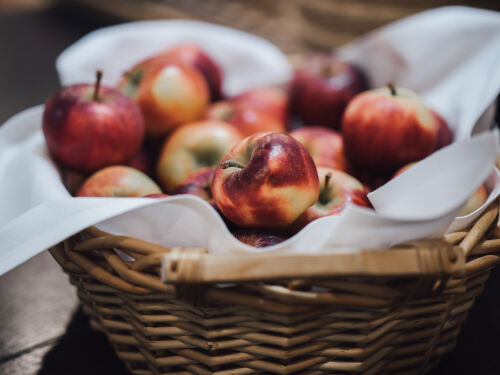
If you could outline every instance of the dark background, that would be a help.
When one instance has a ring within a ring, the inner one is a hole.
[[[60,268],[48,253],[43,253],[0,278],[0,374],[127,374],[126,370],[117,358],[103,336],[92,331],[87,320],[79,308],[75,292]],[[15,1],[0,0],[0,124],[21,110],[42,103],[58,86],[54,63],[56,57],[65,48],[90,31],[100,27],[115,24],[127,19],[150,18],[152,13],[165,16],[202,18],[199,12],[191,14],[185,4],[179,9],[172,9],[172,2],[164,1],[163,14],[156,8],[147,8],[147,4],[157,7],[163,5],[158,1],[144,1],[141,13],[127,14],[122,2],[113,0],[109,9],[96,12],[97,5],[83,6],[68,2],[64,5],[48,1]],[[500,305],[499,300],[500,272],[497,268],[488,282],[484,293],[477,301],[460,335],[456,349],[444,358],[432,374],[464,374],[500,375]],[[413,8],[396,7],[396,1],[388,1],[388,5],[401,10],[368,22],[359,21],[350,9],[348,15],[360,22],[352,22],[353,29],[332,34],[332,43],[336,45],[346,41],[363,32],[406,14],[432,6],[435,2],[408,2]],[[321,39],[312,32],[298,43],[291,43],[292,36],[270,38],[277,43],[282,42],[283,49],[291,53],[301,50],[307,51],[325,49]],[[214,22],[230,24],[231,17],[218,15]],[[479,2],[481,6],[493,8],[500,6],[495,2]],[[203,14],[205,20],[210,20],[210,12],[216,13],[216,9],[211,8]],[[257,30],[260,34],[272,32],[272,26]],[[275,8],[264,11],[276,12]],[[249,23],[247,29],[254,27]]]

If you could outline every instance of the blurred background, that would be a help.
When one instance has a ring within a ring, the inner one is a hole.
[[[47,0],[0,0],[0,123],[27,106],[39,104],[57,87],[57,79],[53,65],[55,58],[63,49],[88,32],[96,28],[132,20],[166,18],[203,20],[244,30],[266,38],[276,44],[287,54],[308,53],[316,51],[328,51],[380,26],[395,20],[423,10],[446,5],[466,5],[500,11],[500,0],[457,1],[439,0],[319,0],[185,0],[181,1],[163,0],[70,0],[63,1]]]

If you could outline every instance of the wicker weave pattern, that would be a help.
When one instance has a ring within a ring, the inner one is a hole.
[[[177,270],[182,272],[207,255],[200,249],[168,249],[133,239],[108,235],[93,228],[52,248],[51,253],[69,274],[94,328],[105,332],[117,353],[133,374],[215,374],[219,375],[260,373],[291,374],[423,374],[436,364],[440,356],[453,348],[461,327],[474,300],[481,292],[491,270],[500,259],[494,252],[500,251],[500,232],[497,228],[498,207],[494,204],[469,231],[447,235],[437,251],[455,249],[467,256],[467,262],[457,270],[395,276],[337,275],[313,275],[308,278],[295,278],[293,269],[289,277],[259,281],[237,281],[229,271],[226,279],[232,284],[192,283],[198,279],[175,284],[164,284],[160,282],[161,261],[164,254],[189,253],[188,261],[176,264]],[[113,248],[137,258],[134,262],[123,262]],[[418,248],[418,242],[407,246],[409,250]],[[430,246],[428,242],[420,242],[423,247]],[[438,269],[433,265],[423,269]]]

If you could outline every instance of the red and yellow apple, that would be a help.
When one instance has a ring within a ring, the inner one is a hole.
[[[252,108],[265,113],[275,118],[280,122],[286,125],[288,118],[288,114],[289,100],[287,92],[283,89],[278,87],[263,87],[248,90],[231,99],[232,102],[238,107]]]
[[[364,207],[372,207],[367,197],[368,191],[362,183],[352,176],[342,171],[329,168],[318,167],[318,174],[320,182],[320,191],[318,200],[306,211],[301,220],[304,225],[320,217],[340,214],[348,204],[353,204]]]
[[[349,161],[358,169],[377,175],[389,175],[405,164],[425,158],[435,150],[437,139],[437,129],[436,122],[430,111],[418,95],[409,90],[388,85],[388,87],[364,92],[353,98],[348,105],[343,116],[342,129],[345,151]]]
[[[212,205],[215,205],[212,194],[211,187],[213,177],[215,170],[215,166],[208,167],[204,167],[195,171],[188,175],[184,181],[175,189],[173,193],[174,195],[181,194],[190,194],[198,196]]]
[[[183,125],[177,129],[166,139],[159,156],[157,163],[156,172],[158,180],[166,192],[171,193],[193,172],[201,168],[211,166],[216,166],[219,162],[230,149],[243,138],[242,134],[232,125],[220,121],[206,120]]]
[[[166,134],[178,125],[201,118],[209,102],[209,91],[207,83],[199,71],[187,65],[164,58],[153,58],[140,63],[127,74],[119,85],[120,90],[138,103],[144,117],[147,134],[153,137],[159,137]]]
[[[295,72],[291,87],[292,109],[306,124],[322,125],[336,129],[340,128],[342,115],[347,104],[354,96],[368,88],[365,77],[357,68],[334,55],[326,54],[309,57],[301,62]]]
[[[220,101],[222,102],[217,102],[208,107],[205,118],[214,120],[223,121],[231,124],[237,128],[245,137],[257,133],[266,131],[277,132],[286,132],[286,126],[283,122],[263,111],[254,108],[241,105],[238,105],[231,101]]]
[[[164,52],[161,56],[168,59],[174,59],[197,69],[198,69],[205,79],[209,88],[211,101],[220,100],[223,96],[222,89],[223,77],[223,73],[220,67],[207,52],[197,45],[192,43],[185,43],[173,47]]]
[[[131,167],[117,165],[119,166],[111,166],[101,169],[90,176],[83,184],[78,191],[77,196],[80,197],[142,197],[153,194],[162,194],[161,190],[153,180],[143,173]]]
[[[246,138],[239,143],[221,160],[215,172],[212,187],[212,193],[216,203],[223,215],[240,227],[267,227],[272,228],[285,227],[291,224],[312,204],[318,199],[319,191],[319,183],[316,167],[309,153],[298,141],[286,134],[273,132],[255,134]]]
[[[62,88],[52,95],[46,103],[43,115],[43,131],[48,149],[55,159],[65,166],[80,172],[92,172],[109,165],[125,163],[134,156],[141,146],[144,136],[144,123],[138,106],[131,100],[113,88],[100,86],[100,72],[95,85],[87,84],[78,84]]]
[[[289,135],[299,141],[310,153],[316,165],[319,166],[341,170],[346,172],[349,171],[350,167],[344,152],[344,142],[342,136],[339,132],[324,127],[316,126],[309,126],[297,129],[290,132]]]

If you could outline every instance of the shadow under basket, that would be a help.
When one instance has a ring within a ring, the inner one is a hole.
[[[142,375],[161,374],[239,375],[258,373],[287,374],[423,374],[432,368],[443,354],[453,349],[462,324],[494,266],[499,262],[500,236],[497,201],[488,208],[469,230],[446,235],[442,239],[417,241],[378,251],[363,251],[357,254],[275,255],[210,255],[202,249],[169,248],[127,237],[111,235],[92,227],[51,248],[50,252],[70,277],[93,328],[103,331],[132,374]],[[124,261],[118,250],[130,256],[131,261]]]

